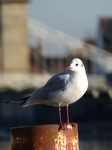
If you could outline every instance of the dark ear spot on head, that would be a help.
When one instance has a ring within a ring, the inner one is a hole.
[[[78,64],[75,65],[78,66]]]
[[[81,64],[81,67],[83,67],[83,64]]]

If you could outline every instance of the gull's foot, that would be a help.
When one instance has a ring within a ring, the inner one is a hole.
[[[71,122],[72,127],[76,127],[76,123],[75,122]]]
[[[61,129],[65,131],[66,130],[68,130],[67,125],[69,124],[65,122],[64,123],[60,123],[60,125],[58,131],[62,130]]]

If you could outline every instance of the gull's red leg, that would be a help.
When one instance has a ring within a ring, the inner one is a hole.
[[[67,128],[67,123],[62,123],[61,116],[61,110],[60,106],[58,106],[59,118],[60,125],[59,130],[63,129],[62,130],[68,129]]]
[[[68,104],[66,107],[66,112],[67,120],[67,124],[69,124],[69,117],[68,108]],[[76,127],[76,123],[72,122],[71,121],[71,125],[74,127]]]
[[[61,109],[59,105],[58,107],[59,116],[59,120],[60,124],[62,124],[61,115]]]
[[[67,126],[69,123],[69,119],[68,108],[68,104],[66,107],[66,113],[67,121],[64,123],[62,123],[61,114],[61,110],[60,106],[58,106],[59,118],[59,122],[60,123],[59,132],[61,129],[64,130],[68,129]],[[76,125],[76,124],[72,122],[71,124],[74,128]]]
[[[68,104],[66,107],[66,111],[67,121],[67,125],[69,123],[69,119],[68,108]]]

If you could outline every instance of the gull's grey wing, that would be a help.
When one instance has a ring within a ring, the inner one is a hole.
[[[38,102],[38,100],[45,100],[49,98],[49,94],[51,94],[51,93],[59,91],[59,92],[64,90],[68,82],[68,80],[70,76],[68,73],[68,71],[64,71],[64,72],[54,75],[53,77],[48,80],[46,84],[42,87],[41,87],[33,92],[30,97],[27,101],[26,104],[31,103],[35,101],[36,102]]]
[[[64,72],[57,74],[53,76],[51,76],[53,77],[49,79],[43,88],[48,88],[50,86],[51,87],[52,86],[56,86],[54,90],[56,91],[60,89],[61,88],[63,90],[65,86],[63,86],[67,83],[70,76],[68,73],[68,71],[64,71]],[[53,92],[53,91],[52,90],[52,92]]]

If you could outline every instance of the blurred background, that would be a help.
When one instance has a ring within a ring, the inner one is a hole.
[[[79,144],[80,150],[86,150],[91,148],[91,150],[108,150],[112,149],[112,1],[102,0],[96,1],[98,0],[91,1],[87,0],[83,1],[79,0],[63,1],[65,0],[58,1],[46,0],[48,1],[32,0],[31,1],[25,0],[1,0],[0,11],[0,150],[10,150],[10,128],[21,126],[28,126],[44,124],[59,124],[58,113],[58,108],[41,105],[38,105],[23,109],[17,105],[6,104],[5,101],[12,100],[29,95],[35,89],[45,84],[48,79],[54,74],[63,71],[68,66],[71,59],[77,57],[83,60],[88,75],[89,85],[88,91],[86,93],[79,101],[69,106],[70,121],[78,123],[79,133]],[[62,118],[64,122],[66,119],[65,112],[65,108],[62,108]]]

